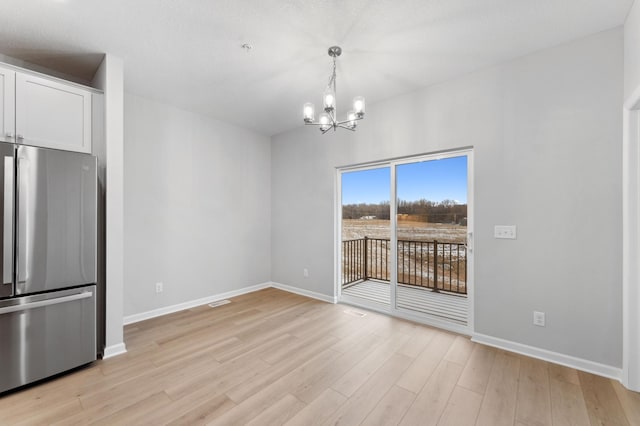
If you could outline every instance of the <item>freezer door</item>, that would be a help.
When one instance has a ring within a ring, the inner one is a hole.
[[[0,237],[1,242],[0,247],[0,274],[2,277],[0,284],[0,298],[11,297],[14,293],[13,281],[14,269],[13,257],[14,223],[14,164],[15,148],[13,144],[4,143],[0,143]]]
[[[0,393],[94,361],[96,357],[96,339],[95,285],[80,288],[36,295],[0,300],[0,335],[2,339],[0,346],[0,359],[2,363],[0,370]]]
[[[87,284],[96,283],[97,182],[96,158],[89,155],[20,145],[17,149],[17,248],[17,271],[16,294],[21,295]]]

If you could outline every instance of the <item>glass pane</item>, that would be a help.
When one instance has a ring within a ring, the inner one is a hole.
[[[449,303],[451,299],[426,300],[419,290],[461,296],[466,295],[466,271],[467,199],[467,156],[459,156],[399,165],[396,170],[397,187],[397,231],[398,241],[397,260],[398,272],[397,306],[441,316],[439,310],[428,306]]]
[[[390,295],[389,285],[391,270],[389,263],[390,255],[390,167],[383,167],[342,173],[342,255],[341,276],[342,294],[378,304],[389,305]]]

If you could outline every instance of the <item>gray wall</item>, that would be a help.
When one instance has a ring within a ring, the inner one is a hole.
[[[235,126],[127,94],[125,98],[125,173],[124,204],[125,221],[124,314],[128,316],[269,281],[270,277],[270,149],[269,138]],[[164,293],[155,295],[155,282],[164,282]]]
[[[640,45],[640,3],[635,1],[627,17],[624,28],[624,52],[625,100],[632,94],[633,90],[640,85],[640,52],[638,48]]]
[[[610,365],[621,367],[621,109],[623,89],[623,30],[614,29],[388,101],[368,105],[367,117],[355,134],[344,131],[321,136],[317,130],[303,127],[272,138],[272,281],[328,295],[333,295],[335,167],[364,162],[473,145],[475,158],[475,300],[477,332]],[[518,240],[494,240],[492,227],[497,224],[517,224]],[[548,325],[544,328],[532,326],[532,310],[546,311]],[[302,270],[309,267],[310,278],[303,278]]]

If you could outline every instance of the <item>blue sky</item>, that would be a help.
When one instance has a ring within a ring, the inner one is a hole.
[[[467,203],[467,156],[461,156],[400,165],[397,169],[398,189],[398,199],[410,201],[425,199],[438,202],[447,199],[451,199],[463,203]],[[390,171],[388,167],[375,169],[342,173],[342,204],[371,203],[375,204],[385,201],[389,202],[390,182]]]

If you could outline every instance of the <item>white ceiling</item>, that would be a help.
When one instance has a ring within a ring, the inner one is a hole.
[[[354,95],[365,95],[369,111],[375,102],[542,49],[622,24],[634,0],[7,0],[0,3],[0,53],[90,80],[104,52],[122,57],[125,65],[125,89],[129,92],[204,114],[271,135],[302,125],[301,106],[307,100],[319,104],[332,64],[326,50],[335,43],[344,49],[338,63],[338,106],[343,112]],[[252,43],[253,49],[248,53],[241,48],[242,43]]]

